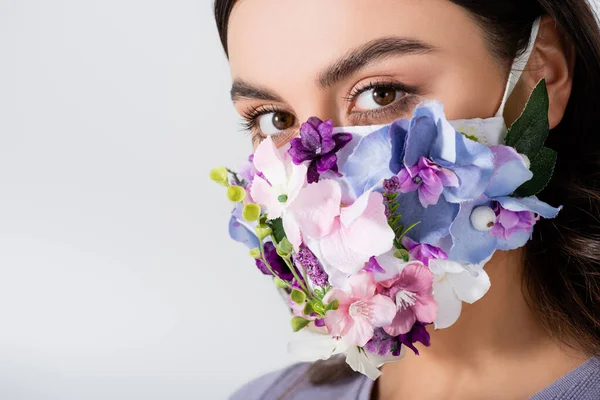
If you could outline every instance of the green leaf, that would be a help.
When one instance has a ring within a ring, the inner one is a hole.
[[[282,222],[281,218],[278,218],[271,221],[271,224],[275,241],[278,242],[282,241],[285,236],[285,231],[284,231]]]
[[[326,311],[325,310],[325,306],[319,301],[313,301],[312,304],[313,310],[320,315],[324,315]]]
[[[542,79],[535,87],[522,114],[513,124],[509,129],[505,139],[505,145],[513,147],[520,153],[527,155],[530,159],[534,158],[543,147],[549,132],[549,123],[548,119],[549,99],[545,79]]]
[[[292,300],[293,301],[298,304],[303,304],[306,300],[306,295],[304,292],[297,289],[294,289],[291,293],[290,297]]]
[[[277,254],[281,256],[283,258],[287,258],[292,252],[293,248],[291,244],[288,239],[285,237],[280,241],[278,243],[277,249]]]
[[[333,300],[331,303],[327,304],[326,309],[326,311],[335,310],[337,310],[339,307],[339,301],[337,300]]]
[[[277,288],[282,289],[289,287],[289,284],[278,277],[274,277],[274,283]]]
[[[309,315],[314,312],[314,310],[312,306],[312,303],[307,303],[304,308],[303,312],[305,315]]]
[[[292,329],[295,333],[302,329],[308,325],[310,321],[304,318],[297,316],[296,316],[292,318],[291,323]]]
[[[401,259],[406,262],[408,262],[409,258],[409,253],[406,249],[402,248],[400,249],[399,249],[394,252],[394,256],[399,259]]]
[[[544,147],[535,157],[531,159],[531,166],[530,168],[533,173],[533,178],[522,185],[514,192],[519,197],[527,197],[535,195],[544,189],[549,182],[553,174],[557,158],[557,154],[554,150]]]
[[[255,248],[251,250],[250,249],[249,255],[250,253],[250,256],[256,259],[262,258],[261,257],[260,249],[259,248]]]

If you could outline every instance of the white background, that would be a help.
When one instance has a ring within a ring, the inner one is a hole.
[[[247,380],[287,364],[286,345],[289,334],[287,310],[269,280],[256,271],[244,246],[229,241],[227,231],[229,205],[221,188],[206,179],[210,168],[244,159],[250,151],[249,139],[240,132],[238,119],[229,100],[230,73],[217,36],[210,0],[0,0],[0,399],[222,399]]]

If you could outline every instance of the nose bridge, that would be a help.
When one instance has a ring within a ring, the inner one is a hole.
[[[337,108],[339,107],[336,101],[335,96],[331,93],[326,92],[316,88],[314,91],[307,93],[301,104],[296,107],[297,116],[299,123],[303,123],[311,117],[317,117],[323,121],[331,119],[334,126],[341,126],[343,121],[342,116],[343,112]]]

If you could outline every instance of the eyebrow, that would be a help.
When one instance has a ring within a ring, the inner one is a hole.
[[[347,53],[334,62],[318,75],[316,82],[321,89],[326,89],[354,74],[366,66],[389,57],[430,53],[436,51],[435,47],[412,38],[390,36],[372,40],[348,51]],[[230,93],[232,101],[235,102],[243,98],[277,102],[283,102],[282,97],[270,90],[250,83],[238,78],[234,80]]]
[[[237,79],[233,82],[230,94],[231,94],[231,98],[234,103],[239,100],[243,98],[253,99],[276,102],[283,102],[283,99],[277,94],[273,92],[268,89],[257,86],[247,82],[241,79]]]
[[[318,85],[321,89],[326,89],[349,77],[368,65],[386,58],[397,56],[401,56],[430,53],[436,51],[435,47],[415,39],[404,37],[390,36],[372,40],[356,48],[349,51],[328,67],[319,75],[316,81]]]

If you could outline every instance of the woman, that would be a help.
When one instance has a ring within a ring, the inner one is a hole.
[[[600,135],[600,31],[586,0],[421,0],[303,0],[216,0],[215,12],[221,39],[230,62],[233,81],[232,98],[239,113],[244,116],[254,146],[270,136],[277,145],[285,144],[298,134],[299,124],[312,116],[333,120],[335,126],[378,125],[409,117],[414,106],[427,98],[443,101],[448,119],[491,118],[499,107],[512,60],[526,48],[534,22],[541,17],[539,30],[529,62],[505,108],[504,117],[508,126],[520,115],[535,83],[545,78],[550,99],[549,122],[551,130],[548,145],[560,152],[553,180],[540,196],[547,203],[565,205],[557,219],[540,221],[528,246],[508,252],[497,252],[485,268],[494,285],[482,300],[464,308],[460,319],[449,329],[430,331],[432,345],[418,357],[409,352],[401,362],[383,365],[383,374],[374,385],[336,361],[297,365],[253,381],[234,395],[233,399],[276,398],[343,399],[600,399],[600,263]]]

